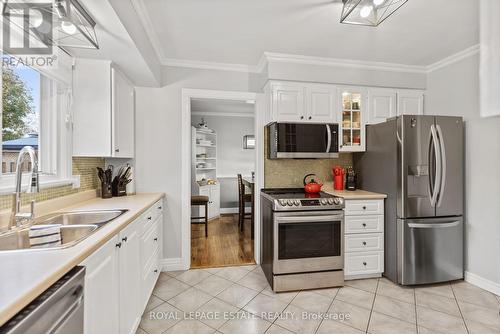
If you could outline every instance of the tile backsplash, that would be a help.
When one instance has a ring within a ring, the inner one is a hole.
[[[74,190],[71,185],[50,188],[42,190],[38,193],[30,194],[23,193],[21,197],[23,205],[29,203],[32,199],[38,202],[56,198],[73,194],[78,192],[95,189],[99,188],[99,181],[97,176],[96,167],[100,167],[104,168],[105,164],[105,160],[102,158],[74,157],[73,160],[72,175],[80,175],[80,188]],[[10,194],[0,196],[0,210],[10,209],[12,205],[12,195]]]
[[[264,185],[266,188],[281,187],[303,187],[303,179],[306,174],[316,174],[317,179],[325,183],[329,182],[333,182],[332,167],[339,165],[344,167],[352,166],[353,160],[351,153],[343,153],[339,154],[339,158],[333,159],[267,159],[267,152],[268,148],[267,141],[267,131],[264,131],[266,144],[264,150],[265,157],[264,166]]]

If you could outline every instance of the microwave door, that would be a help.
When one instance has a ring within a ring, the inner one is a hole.
[[[278,158],[325,158],[332,157],[337,151],[335,129],[334,125],[316,124],[304,124],[282,123],[276,124],[277,130],[277,136],[276,141]]]

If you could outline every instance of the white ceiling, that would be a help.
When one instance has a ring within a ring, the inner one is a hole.
[[[337,0],[135,0],[146,10],[141,19],[163,63],[168,63],[168,58],[187,60],[250,65],[256,65],[264,51],[323,57],[417,65],[429,65],[478,43],[478,0],[410,0],[377,28],[339,24],[342,4]]]
[[[215,115],[240,116],[253,117],[254,113],[254,104],[240,101],[225,100],[209,99],[191,99],[191,112],[202,115],[204,114],[209,115]]]

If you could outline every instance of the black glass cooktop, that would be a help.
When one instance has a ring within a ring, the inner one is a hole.
[[[320,198],[332,198],[336,196],[322,192],[315,194],[310,194],[305,192],[303,188],[269,188],[267,189],[262,189],[262,193],[263,192],[271,196],[276,199],[297,199]]]

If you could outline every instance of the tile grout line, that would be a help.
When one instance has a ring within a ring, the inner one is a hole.
[[[340,287],[335,294],[335,295],[329,305],[327,309],[326,313],[329,313],[329,311],[333,304],[338,294],[338,293],[342,287]],[[326,319],[322,319],[315,331],[314,334],[316,334],[319,330],[319,329],[325,320]]]
[[[415,313],[414,311],[415,315],[415,319],[416,333],[418,334],[419,332],[418,320],[417,307],[416,291],[415,289],[413,290],[414,294],[414,301],[415,309],[414,307]]]
[[[380,280],[380,278],[378,278],[377,281],[377,286],[375,292],[374,297],[370,311],[370,313],[367,325],[365,332],[366,333],[368,333],[368,331],[372,315],[375,302],[377,296],[378,288]]]
[[[468,328],[467,324],[463,315],[461,308],[459,304],[452,284],[450,282],[450,286],[452,290],[452,292],[454,296],[455,301],[457,305],[463,322],[467,333],[471,333],[470,332]]]

